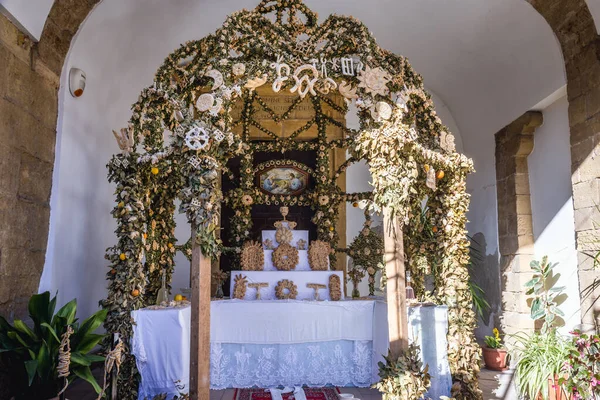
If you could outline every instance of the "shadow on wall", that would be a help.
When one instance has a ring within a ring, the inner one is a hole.
[[[492,334],[492,330],[497,324],[497,318],[500,314],[501,308],[501,280],[500,269],[497,249],[494,254],[487,254],[487,244],[486,239],[483,233],[479,232],[471,238],[471,257],[472,263],[470,272],[472,281],[481,288],[486,300],[490,305],[489,309],[484,310],[483,316],[479,318],[478,326],[474,332],[478,340],[483,341],[484,336]]]

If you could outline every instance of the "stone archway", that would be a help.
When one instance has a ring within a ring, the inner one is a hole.
[[[560,1],[527,0],[546,20],[551,27],[561,46],[566,70],[571,152],[571,162],[573,197],[575,216],[576,245],[578,254],[579,286],[582,293],[581,306],[583,329],[591,329],[596,325],[595,316],[600,310],[600,305],[596,300],[600,295],[600,290],[596,287],[600,282],[600,272],[595,269],[594,257],[600,249],[600,230],[597,225],[600,219],[600,159],[597,155],[599,149],[600,133],[600,42],[593,18],[584,0]]]

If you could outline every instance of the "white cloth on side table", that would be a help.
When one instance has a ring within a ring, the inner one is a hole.
[[[188,393],[189,377],[191,307],[154,310],[144,309],[132,312],[132,317],[134,321],[132,341],[131,345],[133,354],[136,358],[136,365],[142,378],[139,388],[138,399],[143,400],[147,398],[152,399],[158,394],[166,393],[170,399],[179,394],[176,386],[180,384],[184,387],[183,392]]]
[[[427,397],[438,399],[442,396],[450,397],[451,393],[452,380],[447,355],[448,311],[446,306],[417,306],[408,308],[408,318],[409,338],[410,342],[415,343],[421,348],[421,358],[424,365],[428,363],[431,376],[431,385],[427,393]]]
[[[329,277],[334,274],[339,276],[343,288],[343,271],[231,271],[231,284],[230,289],[232,294],[234,291],[235,277],[240,274],[247,277],[249,283],[267,282],[269,287],[261,289],[261,300],[276,300],[275,289],[279,281],[284,279],[291,280],[297,286],[298,292],[297,300],[310,300],[314,299],[314,290],[305,286],[309,283],[325,284],[327,288],[319,290],[320,300],[330,300],[329,292],[328,288],[329,284]],[[255,300],[256,296],[256,289],[247,288],[245,300]],[[342,291],[342,299],[343,297],[343,289]]]

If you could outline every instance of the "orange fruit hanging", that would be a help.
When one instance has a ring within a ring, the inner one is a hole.
[[[134,297],[138,297],[140,293],[141,292],[137,289],[133,289],[135,290],[132,290],[131,295]]]
[[[441,170],[437,172],[436,178],[439,180],[443,179],[445,175],[444,171],[442,170]]]
[[[153,175],[157,175],[159,173],[159,169],[157,167],[153,167],[151,168],[151,172]]]
[[[121,253],[119,256],[120,260],[124,261],[127,258],[125,253]]]

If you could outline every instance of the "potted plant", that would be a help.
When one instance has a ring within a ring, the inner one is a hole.
[[[103,323],[108,310],[101,310],[91,316],[80,324],[76,318],[77,300],[72,300],[55,313],[56,296],[51,299],[49,291],[31,296],[28,306],[29,314],[33,323],[32,327],[27,326],[22,320],[15,320],[12,325],[0,316],[0,368],[9,378],[10,386],[9,390],[16,400],[27,399],[54,399],[74,380],[78,378],[84,379],[92,385],[98,394],[101,390],[90,370],[90,365],[94,362],[104,361],[104,357],[90,354],[91,350],[97,345],[104,336],[92,333]],[[65,357],[68,352],[71,358]],[[68,365],[68,372],[64,369]],[[64,373],[68,376],[62,377]]]
[[[507,351],[503,345],[498,328],[493,328],[493,336],[485,336],[485,345],[482,349],[483,351],[483,355],[486,367],[491,370],[502,371],[507,369]]]
[[[563,369],[565,376],[560,379],[560,383],[565,386],[572,399],[600,399],[600,335],[596,334],[588,335],[578,330],[571,332],[572,336],[571,343],[572,347],[568,357],[568,361],[564,364]]]
[[[517,361],[515,368],[515,383],[517,390],[522,397],[538,400],[556,399],[567,400],[567,397],[559,381],[564,364],[567,360],[571,349],[570,343],[557,333],[557,328],[562,322],[561,317],[565,315],[558,307],[558,298],[566,296],[562,292],[565,287],[554,287],[558,277],[553,274],[553,269],[557,264],[550,264],[547,257],[543,257],[542,261],[532,261],[530,265],[534,273],[532,279],[526,283],[527,290],[526,294],[531,296],[531,318],[535,321],[543,321],[541,330],[530,334],[521,333],[514,336],[516,344],[511,351]]]
[[[567,400],[568,398],[562,387],[560,378],[563,366],[571,348],[568,342],[554,331],[548,334],[541,334],[537,332],[530,335],[522,334],[516,335],[518,360],[515,369],[515,384],[519,394],[533,400]]]

